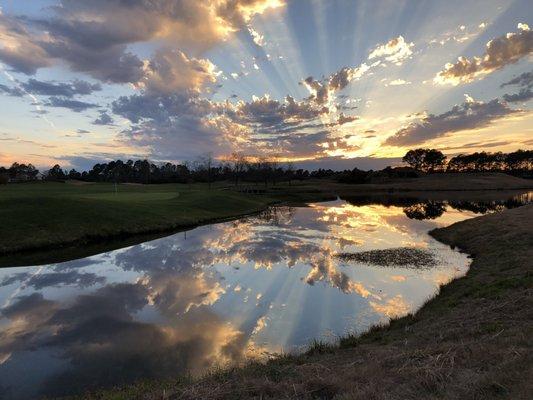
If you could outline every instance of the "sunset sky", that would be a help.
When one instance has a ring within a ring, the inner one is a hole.
[[[533,148],[532,94],[533,88],[533,12],[531,0],[389,1],[325,0],[0,0],[0,165],[29,161],[42,168],[57,164],[82,171],[103,160],[149,158],[155,162],[192,160],[210,151],[220,160],[234,152],[295,161],[308,168],[380,168],[397,162],[407,149],[421,146],[440,149],[447,154],[478,151],[511,151],[521,148]]]

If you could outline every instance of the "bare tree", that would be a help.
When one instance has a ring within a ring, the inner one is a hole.
[[[205,170],[209,190],[211,189],[212,179],[213,157],[213,152],[209,152],[199,157],[197,164],[197,170]]]
[[[291,186],[291,182],[294,176],[294,163],[292,162],[287,162],[286,167],[286,175],[288,180],[289,186]]]
[[[234,152],[231,156],[230,161],[233,165],[233,170],[235,182],[235,186],[238,186],[239,180],[246,169],[248,162],[246,156],[245,156],[241,153]]]

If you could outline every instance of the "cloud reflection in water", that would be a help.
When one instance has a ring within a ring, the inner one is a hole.
[[[467,258],[431,239],[426,232],[431,228],[449,224],[473,215],[469,212],[450,209],[431,220],[408,219],[403,207],[391,205],[354,205],[340,200],[298,208],[279,207],[259,215],[231,222],[216,224],[82,260],[48,266],[37,271],[31,267],[0,270],[0,301],[3,305],[0,322],[0,385],[8,397],[21,398],[42,395],[59,395],[151,377],[169,377],[185,373],[199,373],[216,365],[236,362],[265,352],[294,349],[324,335],[360,332],[372,325],[411,311],[419,306],[436,291],[437,285],[467,271]],[[377,268],[359,263],[344,265],[333,256],[337,253],[389,248],[402,246],[421,247],[433,252],[442,260],[437,267],[423,270],[407,270],[395,267]]]

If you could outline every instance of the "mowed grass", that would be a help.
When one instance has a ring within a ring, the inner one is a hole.
[[[77,185],[69,183],[35,183],[0,186],[0,254],[19,252],[29,250],[50,248],[72,244],[80,244],[118,237],[124,237],[136,234],[167,231],[183,227],[188,227],[215,220],[255,212],[274,202],[273,198],[266,196],[249,195],[216,187],[209,190],[207,185],[197,184],[192,185],[178,184],[146,185],[118,185],[116,193],[113,184],[102,183]]]

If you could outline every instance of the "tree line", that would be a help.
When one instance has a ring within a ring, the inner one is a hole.
[[[138,183],[146,184],[169,183],[187,183],[202,182],[210,184],[216,181],[230,181],[237,185],[244,183],[251,183],[267,185],[306,179],[332,176],[334,171],[321,170],[310,172],[303,169],[295,169],[292,163],[282,163],[271,160],[234,155],[226,161],[216,162],[211,155],[206,155],[193,162],[179,164],[169,163],[157,164],[147,160],[119,160],[95,164],[89,171],[65,170],[58,164],[42,174],[30,164],[26,165],[17,163],[8,168],[0,167],[0,174],[3,178],[3,183],[34,181],[41,179],[51,181],[77,180],[91,182]]]
[[[402,160],[416,170],[424,172],[504,172],[520,175],[518,174],[529,173],[533,170],[533,150],[519,150],[510,153],[494,152],[477,152],[469,154],[460,154],[453,157],[448,160],[444,154],[438,150],[432,149],[415,149],[407,152]]]
[[[196,161],[179,164],[167,163],[158,164],[145,160],[119,160],[95,164],[89,171],[65,170],[58,164],[42,174],[31,164],[13,163],[10,168],[0,167],[0,183],[34,181],[39,179],[53,181],[78,180],[91,182],[138,183],[146,184],[165,183],[185,183],[202,182],[210,184],[216,181],[231,181],[236,186],[250,183],[267,185],[298,180],[329,178],[345,183],[366,183],[395,178],[414,178],[426,173],[455,172],[503,172],[530,178],[533,170],[533,150],[520,150],[510,153],[500,153],[478,152],[470,154],[461,154],[448,159],[440,150],[430,149],[414,149],[408,151],[402,159],[408,167],[389,167],[376,171],[365,171],[355,168],[351,170],[337,171],[329,169],[320,169],[312,171],[296,169],[291,162],[284,163],[265,158],[249,157],[239,154],[234,154],[226,160],[216,162],[210,154],[200,157]]]

